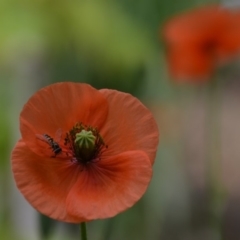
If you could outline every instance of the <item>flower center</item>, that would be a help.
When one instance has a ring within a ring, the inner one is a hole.
[[[80,163],[85,164],[86,164],[94,160],[100,160],[100,156],[103,150],[107,147],[97,129],[90,126],[85,125],[81,123],[77,123],[67,134],[66,136],[64,145],[71,151],[71,155],[73,156],[73,160],[75,160]]]

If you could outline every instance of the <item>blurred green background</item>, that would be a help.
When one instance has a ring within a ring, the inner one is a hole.
[[[88,223],[89,240],[120,240],[124,239],[135,240],[219,240],[219,233],[227,240],[240,240],[240,206],[239,173],[240,169],[239,154],[240,131],[237,129],[240,117],[238,104],[240,96],[239,72],[233,69],[223,76],[229,80],[224,83],[221,99],[221,112],[219,116],[221,132],[221,146],[217,151],[221,153],[222,177],[226,199],[222,208],[221,229],[212,227],[209,217],[208,172],[208,166],[206,162],[207,142],[206,114],[208,110],[208,87],[200,86],[176,86],[168,75],[163,42],[161,38],[162,27],[169,18],[182,11],[214,2],[209,0],[98,0],[75,0],[69,1],[57,0],[0,0],[0,9],[0,148],[0,240],[48,240],[79,239],[79,226],[56,222],[38,214],[23,198],[16,188],[11,173],[10,158],[11,150],[19,137],[18,118],[23,105],[30,96],[40,88],[54,82],[65,81],[87,82],[97,88],[111,88],[130,93],[139,98],[151,109],[158,123],[161,135],[159,148],[154,170],[154,175],[148,190],[144,196],[134,207],[112,219]]]

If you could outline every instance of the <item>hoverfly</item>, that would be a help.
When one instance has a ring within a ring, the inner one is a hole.
[[[56,135],[55,138],[57,140],[55,140],[49,135],[45,133],[43,134],[36,134],[36,136],[38,139],[43,141],[47,143],[50,147],[52,151],[55,155],[53,156],[55,157],[62,152],[62,149],[59,144],[58,141],[61,139],[62,131],[61,129],[58,129],[55,135]]]

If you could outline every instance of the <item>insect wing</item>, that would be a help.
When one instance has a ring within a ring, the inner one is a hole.
[[[38,138],[38,139],[43,141],[47,143],[49,143],[47,138],[42,134],[36,134],[36,138]]]
[[[55,139],[53,139],[57,142],[59,142],[61,139],[62,133],[62,129],[60,128],[56,131],[55,135]]]

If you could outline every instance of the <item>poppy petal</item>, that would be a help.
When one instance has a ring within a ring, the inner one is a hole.
[[[212,71],[214,67],[214,63],[210,57],[204,52],[200,51],[197,49],[190,46],[182,46],[182,47],[171,49],[168,54],[169,68],[170,71],[177,82],[186,82],[190,81],[195,82],[206,82]]]
[[[40,212],[48,216],[57,220],[69,222],[85,221],[85,218],[71,216],[67,213],[65,201],[69,191],[76,181],[79,172],[77,168],[68,162],[57,158],[42,158],[31,151],[21,139],[16,145],[12,153],[12,169],[17,186],[26,199],[30,202],[32,206]]]
[[[129,94],[107,89],[97,90],[86,84],[74,83],[57,83],[42,89],[32,96],[25,105],[20,116],[20,127],[22,138],[16,145],[11,156],[13,174],[18,188],[33,207],[40,212],[54,219],[67,222],[77,223],[102,218],[112,217],[130,207],[140,199],[145,192],[152,176],[152,167],[156,153],[159,135],[157,125],[151,113],[140,101]],[[86,155],[86,149],[76,143],[75,138],[82,129],[77,126],[83,126],[92,131],[96,136],[95,147]]]
[[[103,124],[107,115],[108,109],[107,101],[106,100],[99,91],[87,84],[77,83],[65,82],[51,85],[40,90],[31,97],[25,105],[20,116],[20,129],[23,139],[30,149],[41,156],[42,152],[38,146],[41,145],[36,137],[37,134],[47,134],[54,138],[57,131],[61,128],[63,134],[70,130],[78,121],[95,127],[100,128]]]
[[[106,98],[108,102],[109,107],[108,112],[108,116],[105,123],[100,132],[105,142],[108,146],[108,151],[106,151],[107,154],[114,155],[118,154],[124,151],[139,150],[145,151],[153,165],[156,154],[159,138],[158,128],[156,123],[151,112],[136,98],[129,94],[121,92],[115,90],[105,89],[101,89],[100,91]]]
[[[229,8],[225,8],[220,5],[210,5],[189,11],[174,17],[167,22],[164,28],[163,35],[167,45],[167,51],[169,63],[169,69],[172,76],[179,82],[185,81],[194,82],[203,82],[209,79],[215,69],[232,59],[240,52],[240,36],[239,32],[240,28],[238,22],[240,18],[240,13],[239,9],[232,10]]]
[[[125,210],[130,207],[139,200],[146,190],[152,175],[152,168],[149,160],[146,154],[141,151],[130,151],[108,158],[102,159],[97,163],[93,164],[88,167],[87,171],[83,170],[79,176],[78,180],[71,190],[66,201],[67,209],[69,214],[75,216],[83,216],[89,220],[106,218],[111,217]]]

